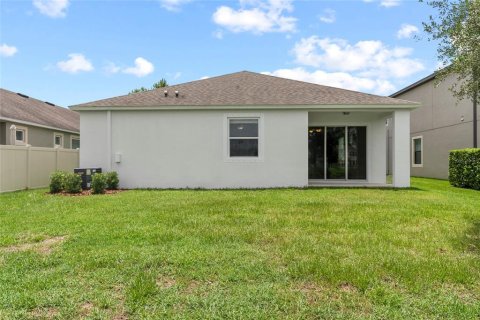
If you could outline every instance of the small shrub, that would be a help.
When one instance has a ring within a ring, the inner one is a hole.
[[[91,185],[92,193],[97,194],[101,194],[105,193],[106,186],[106,177],[104,174],[100,173],[95,173],[92,177]]]
[[[49,185],[50,193],[57,193],[61,192],[64,188],[64,178],[66,173],[62,171],[56,171],[50,175],[50,183]]]
[[[113,171],[111,172],[107,172],[105,175],[106,179],[106,183],[107,187],[106,188],[110,190],[114,190],[118,189],[119,180],[117,172]]]
[[[80,193],[82,190],[82,179],[80,175],[73,173],[66,173],[64,176],[64,190],[69,193]]]
[[[480,148],[469,148],[465,149],[455,150],[450,151],[449,160],[449,180],[451,185],[456,187],[469,188],[480,190]]]

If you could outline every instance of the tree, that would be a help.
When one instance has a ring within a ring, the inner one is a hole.
[[[163,87],[167,87],[168,85],[167,81],[163,78],[157,82],[153,84],[152,88],[155,89],[161,88]]]
[[[154,83],[150,89],[146,88],[142,86],[142,87],[131,90],[129,93],[130,94],[147,91],[156,89],[164,87],[167,87],[168,85],[167,81],[163,78],[158,81],[159,82]]]
[[[480,0],[460,0],[452,1],[436,0],[425,2],[437,11],[437,16],[430,16],[428,22],[423,23],[424,30],[429,36],[428,41],[434,41],[438,42],[437,52],[439,61],[446,67],[438,71],[436,75],[437,82],[441,82],[447,77],[454,74],[458,80],[450,87],[451,92],[459,100],[468,99],[473,102],[474,147],[477,148],[477,104],[480,99]]]

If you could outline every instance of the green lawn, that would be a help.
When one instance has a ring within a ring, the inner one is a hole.
[[[356,319],[360,318],[393,319],[475,319],[480,317],[480,192],[453,188],[445,181],[414,178],[412,190],[356,189],[298,189],[215,191],[128,191],[112,195],[81,197],[51,196],[44,190],[25,191],[0,195],[0,319],[24,318],[157,319],[167,318],[294,319]]]

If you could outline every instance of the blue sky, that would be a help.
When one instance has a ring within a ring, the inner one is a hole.
[[[322,1],[256,0],[218,1],[172,0],[132,1],[80,1],[58,0],[0,1],[0,87],[65,106],[128,93],[131,89],[142,86],[149,87],[162,77],[172,84],[244,70],[259,72],[366,92],[387,95],[427,75],[438,67],[435,43],[414,39],[415,35],[425,38],[421,25],[433,11],[426,5],[416,1],[394,0]]]

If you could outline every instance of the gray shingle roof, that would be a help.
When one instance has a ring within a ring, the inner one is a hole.
[[[28,97],[0,88],[0,118],[5,118],[17,120],[55,128],[70,131],[79,132],[80,117],[78,113],[59,106],[49,104],[43,101]]]
[[[144,92],[110,98],[77,105],[72,107],[116,107],[131,107],[170,106],[228,106],[283,105],[417,105],[414,102],[358,92],[326,86],[245,71],[180,84]],[[168,90],[168,97],[164,96],[164,90]],[[179,97],[175,96],[175,90],[179,90]]]

